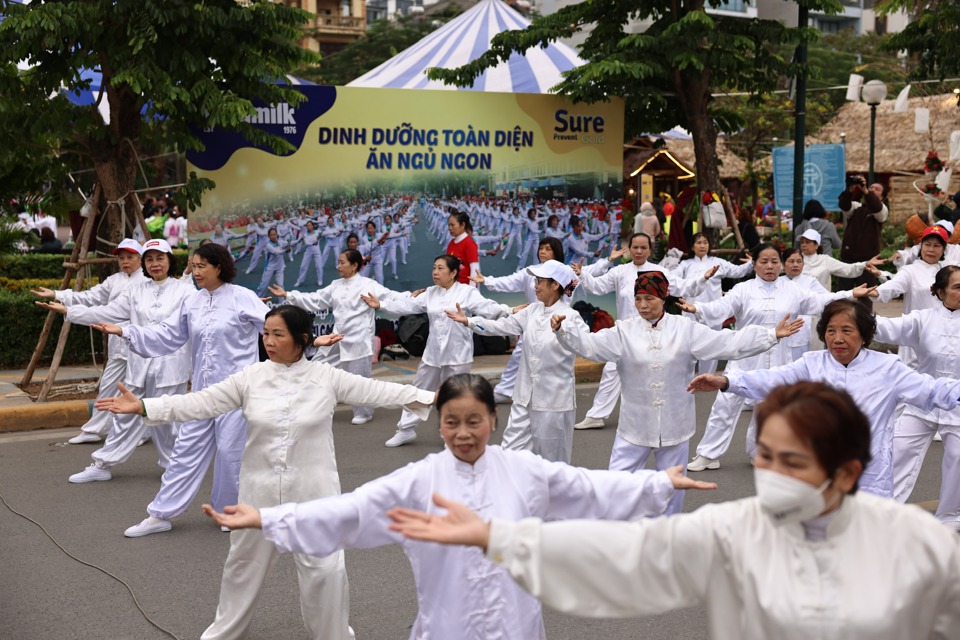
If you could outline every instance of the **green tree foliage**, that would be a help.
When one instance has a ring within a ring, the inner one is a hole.
[[[140,205],[133,193],[141,146],[201,149],[194,127],[219,127],[237,130],[254,143],[268,146],[278,152],[290,151],[288,144],[255,128],[243,119],[255,114],[254,103],[297,103],[301,94],[278,83],[292,69],[312,61],[314,56],[296,45],[308,13],[266,0],[242,3],[231,0],[139,0],[135,2],[55,0],[22,4],[0,1],[4,19],[0,26],[0,199],[15,196],[28,185],[30,172],[46,177],[56,174],[56,156],[80,156],[93,168],[102,191],[98,235],[113,243],[122,238],[122,208],[130,212]],[[97,100],[109,102],[110,122],[105,124],[95,106],[79,107],[68,101],[61,91],[85,87],[80,71],[93,68],[102,73],[102,90]],[[211,182],[193,179],[180,191],[185,205],[195,206]],[[26,71],[17,69],[18,60],[30,65]]]
[[[369,25],[364,36],[334,54],[325,56],[318,64],[297,71],[298,75],[317,83],[340,86],[345,85],[378,66],[414,44],[460,13],[460,9],[455,6],[443,12],[435,13],[427,17],[420,15],[402,17],[395,21],[379,20]]]
[[[882,45],[889,51],[907,51],[911,58],[914,77],[942,79],[960,74],[960,4],[955,0],[887,0],[878,6],[883,13],[891,13],[904,9],[911,17],[911,21],[901,32],[889,35]]]
[[[600,101],[612,95],[625,97],[627,135],[666,130],[679,124],[691,132],[695,146],[698,183],[701,190],[717,190],[720,186],[716,155],[717,129],[734,130],[742,123],[736,113],[722,108],[712,97],[713,92],[743,90],[760,95],[775,88],[779,77],[795,75],[797,68],[780,48],[816,38],[815,29],[789,29],[778,21],[737,18],[706,13],[705,7],[720,8],[721,0],[586,0],[534,20],[531,28],[497,35],[490,50],[478,60],[454,71],[434,70],[430,75],[463,85],[468,84],[486,68],[506,59],[515,51],[521,52],[589,29],[579,53],[588,63],[568,73],[556,89],[578,101]],[[842,8],[838,0],[806,0],[809,8],[833,14]],[[635,32],[639,20],[647,25],[643,32]]]

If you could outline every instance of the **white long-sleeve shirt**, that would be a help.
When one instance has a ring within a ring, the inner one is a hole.
[[[628,319],[639,315],[636,309],[634,290],[638,274],[642,272],[657,271],[663,272],[669,283],[669,295],[685,297],[702,293],[707,281],[701,275],[695,278],[685,279],[654,263],[646,261],[641,265],[637,265],[632,262],[619,265],[600,275],[591,270],[582,270],[580,284],[588,294],[602,295],[613,292],[616,297],[618,319]]]
[[[55,299],[68,307],[79,305],[84,306],[103,306],[120,297],[128,288],[146,281],[147,277],[139,269],[130,274],[120,272],[113,274],[97,285],[85,291],[63,290],[55,291]],[[108,358],[128,359],[128,346],[119,336],[111,335],[108,338]],[[119,326],[126,326],[125,322]]]
[[[480,549],[409,541],[388,529],[387,509],[400,506],[435,513],[442,511],[431,501],[434,491],[468,505],[486,519],[493,517],[513,519],[534,516],[550,520],[577,518],[635,519],[662,514],[674,489],[664,473],[641,472],[637,474],[582,469],[544,459],[527,451],[506,451],[490,445],[473,466],[457,459],[449,450],[430,455],[344,495],[302,504],[288,504],[261,510],[264,537],[283,551],[325,556],[341,548],[371,548],[393,543],[401,544],[411,563],[416,584],[419,612],[409,638],[420,640],[541,640],[545,639],[540,604],[517,586],[504,570],[486,561]]]
[[[877,332],[875,338],[886,343],[907,346],[915,350],[918,361],[918,371],[936,378],[960,379],[960,312],[950,310],[940,304],[935,307],[912,312],[898,318],[877,317]],[[926,411],[912,405],[905,405],[903,415],[911,415],[945,426],[960,426],[960,409],[948,410],[937,408]]]
[[[795,334],[787,337],[783,341],[790,347],[803,347],[808,348],[811,343],[811,339],[816,329],[816,324],[819,316],[809,315],[802,316],[804,323],[800,330]],[[797,276],[788,279],[802,289],[815,294],[826,294],[830,293],[829,289],[823,287],[821,283],[813,276],[802,273]],[[788,276],[781,276],[781,278],[788,278]]]
[[[289,366],[268,361],[254,364],[199,392],[144,400],[148,422],[188,421],[211,418],[240,408],[249,425],[242,461],[239,492],[239,501],[259,507],[309,500],[341,494],[335,455],[332,427],[333,414],[338,403],[391,408],[406,406],[423,418],[427,418],[435,394],[411,386],[372,380],[342,371],[328,365],[302,359]]]
[[[804,263],[803,275],[810,275],[817,279],[826,291],[831,291],[831,276],[836,276],[844,278],[854,278],[860,276],[863,272],[867,262],[846,263],[838,260],[827,254],[816,254],[803,257]]]
[[[706,282],[703,292],[697,295],[685,296],[690,301],[699,302],[713,301],[722,297],[722,278],[743,278],[754,272],[754,266],[752,262],[747,262],[737,265],[729,261],[714,256],[708,255],[702,258],[695,256],[689,259],[681,261],[677,268],[667,275],[675,275],[685,279],[702,278],[705,272],[711,269],[715,266],[719,266],[717,273]]]
[[[516,313],[497,320],[489,320],[475,317],[468,320],[470,329],[481,335],[523,335],[523,345],[515,390],[512,396],[514,403],[538,411],[567,411],[575,409],[575,355],[561,346],[551,328],[550,319],[554,314],[565,315],[570,325],[569,331],[590,332],[579,313],[561,300],[549,307],[538,301],[533,303]]]
[[[770,348],[777,343],[775,330],[759,326],[747,327],[739,331],[714,330],[682,316],[664,314],[655,327],[641,317],[618,321],[614,327],[591,333],[568,330],[569,315],[557,333],[560,344],[574,353],[590,360],[616,363],[622,383],[621,403],[618,421],[618,435],[636,446],[655,447],[670,446],[690,439],[696,431],[695,399],[685,388],[693,376],[697,360],[734,359],[757,354]]]
[[[402,315],[427,313],[430,333],[422,359],[423,364],[436,367],[467,364],[473,362],[473,342],[470,329],[452,320],[446,315],[446,311],[456,312],[458,303],[466,315],[480,315],[491,319],[511,314],[511,308],[483,297],[476,288],[456,282],[447,289],[437,285],[432,286],[416,297],[403,297],[395,296],[381,301],[381,309],[387,313]]]
[[[375,330],[375,321],[376,311],[367,305],[360,296],[370,293],[378,297],[385,299],[398,294],[369,278],[357,274],[351,277],[335,280],[329,285],[312,293],[289,291],[286,299],[288,303],[314,313],[330,308],[334,315],[334,333],[344,334],[344,338],[339,344],[341,361],[349,361],[372,357],[372,347]],[[320,348],[324,351],[330,348]]]
[[[926,412],[936,407],[953,410],[960,402],[960,381],[934,377],[911,370],[894,355],[881,353],[864,348],[847,366],[842,365],[827,351],[808,352],[794,363],[764,371],[733,371],[725,374],[729,381],[728,391],[746,398],[761,400],[775,387],[806,380],[823,382],[847,391],[869,420],[871,431],[871,461],[861,475],[859,486],[864,491],[887,497],[893,496],[893,457],[892,452],[894,425],[893,416],[898,403],[914,405]]]
[[[548,606],[565,613],[593,617],[626,617],[657,614],[701,604],[707,608],[709,636],[716,640],[847,640],[960,639],[960,538],[921,509],[860,493],[846,496],[826,527],[826,540],[806,540],[802,524],[777,526],[754,498],[705,506],[693,513],[631,523],[575,521],[545,524],[533,519],[516,522],[493,520],[486,557],[506,568],[516,581]]]
[[[934,282],[937,272],[944,266],[943,262],[932,264],[919,260],[899,270],[892,278],[878,286],[876,290],[879,301],[885,303],[903,294],[903,313],[907,314],[917,310],[932,308],[941,304],[939,300],[931,294],[930,289]]]
[[[258,343],[268,309],[252,290],[225,282],[212,292],[201,289],[185,300],[179,309],[158,324],[147,327],[130,326],[123,329],[123,336],[133,352],[145,357],[153,357],[172,353],[190,341],[193,366],[193,390],[199,390],[223,380],[246,366],[256,363],[259,358]]]
[[[117,298],[103,306],[86,307],[80,306],[68,307],[67,320],[74,323],[91,325],[100,322],[125,325],[148,326],[157,324],[179,310],[183,302],[195,294],[197,290],[189,279],[166,278],[161,284],[149,278],[136,285],[128,288]],[[162,387],[173,386],[190,381],[192,371],[190,347],[187,343],[171,353],[152,358],[144,357],[134,352],[128,353],[125,380],[127,384],[143,388],[148,375],[154,379],[156,385]]]

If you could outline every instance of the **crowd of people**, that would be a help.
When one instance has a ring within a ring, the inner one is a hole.
[[[181,276],[169,240],[125,241],[116,249],[122,272],[87,292],[36,290],[41,305],[110,334],[112,352],[91,421],[72,442],[105,441],[88,468],[68,478],[75,483],[106,481],[144,438],[152,437],[164,473],[145,520],[124,531],[131,538],[165,532],[190,505],[210,464],[214,466],[214,487],[205,510],[222,529],[232,531],[216,615],[203,638],[240,638],[250,625],[257,596],[277,551],[295,553],[304,623],[311,638],[352,638],[343,550],[400,543],[414,568],[419,610],[410,638],[544,638],[540,600],[560,610],[595,616],[645,615],[698,604],[708,608],[712,637],[955,637],[960,622],[960,503],[960,370],[951,323],[960,304],[960,268],[945,261],[949,233],[940,225],[925,230],[917,259],[880,287],[863,284],[831,292],[829,275],[874,278],[883,262],[874,254],[852,263],[821,253],[827,233],[813,222],[800,232],[797,252],[761,242],[738,264],[712,256],[709,236],[697,234],[684,261],[653,263],[655,238],[641,230],[621,238],[617,211],[595,202],[449,198],[384,198],[341,208],[297,208],[254,216],[245,228],[218,223],[190,258],[190,273]],[[445,449],[341,496],[332,429],[337,403],[353,405],[352,424],[370,422],[375,407],[403,409],[387,448],[407,445],[434,406]],[[714,488],[685,475],[719,467],[746,401],[757,402],[745,445],[756,468],[757,498],[683,512],[683,491]],[[393,316],[426,314],[430,335],[411,386],[370,379],[377,312]],[[938,431],[944,440],[941,501],[935,518],[896,503],[908,501],[928,446]],[[619,400],[620,412],[607,471],[570,467],[576,429],[602,428]],[[417,223],[424,226],[418,242],[438,242],[427,287],[405,292],[390,288],[384,270],[405,263]],[[472,373],[473,334],[520,337],[497,388]],[[576,424],[575,357],[606,363],[593,405]],[[616,298],[616,325],[593,332],[572,305],[575,296],[611,294]],[[863,302],[904,294],[911,301],[902,318],[879,320]],[[703,438],[689,458],[697,421],[693,392],[717,391]],[[513,399],[500,446],[491,445],[498,402]],[[257,293],[232,283],[241,267],[250,273],[265,260]],[[523,292],[528,303],[513,308],[484,296],[486,290]],[[484,275],[485,262],[517,258],[516,273],[499,277]],[[298,251],[305,254],[296,284],[288,291],[283,268]],[[317,337],[312,314],[333,310],[334,332]],[[873,339],[902,345],[899,357],[868,349]],[[876,217],[875,203],[868,197],[858,213]],[[720,278],[747,279],[723,293]],[[650,213],[638,225],[659,235]],[[324,282],[331,259],[338,278]],[[910,564],[909,578],[895,569]]]

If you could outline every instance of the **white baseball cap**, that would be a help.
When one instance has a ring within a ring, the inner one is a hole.
[[[527,268],[527,272],[535,277],[548,278],[552,279],[560,284],[562,288],[566,288],[575,278],[575,274],[570,267],[556,260],[549,260],[539,264]]]
[[[143,247],[135,240],[128,238],[126,238],[119,243],[112,253],[116,255],[123,250],[142,255],[143,251]]]
[[[938,220],[934,225],[940,226],[947,230],[951,236],[954,232],[954,224],[948,220]]]
[[[822,239],[821,234],[817,231],[813,229],[806,229],[800,237],[814,242],[819,245]]]
[[[165,253],[172,253],[172,249],[167,241],[163,239],[151,239],[142,246],[142,253],[144,254],[151,249]]]

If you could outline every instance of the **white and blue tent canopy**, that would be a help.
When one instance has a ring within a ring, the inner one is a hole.
[[[500,32],[525,29],[531,22],[500,0],[482,0],[473,7],[415,44],[349,84],[358,87],[434,89],[458,89],[458,87],[427,79],[426,70],[432,67],[451,69],[459,67],[476,59],[490,48],[491,39]],[[563,73],[584,63],[569,46],[554,42],[545,48],[532,48],[523,55],[515,53],[508,60],[493,68],[488,69],[466,90],[521,93],[546,93],[561,81]]]

